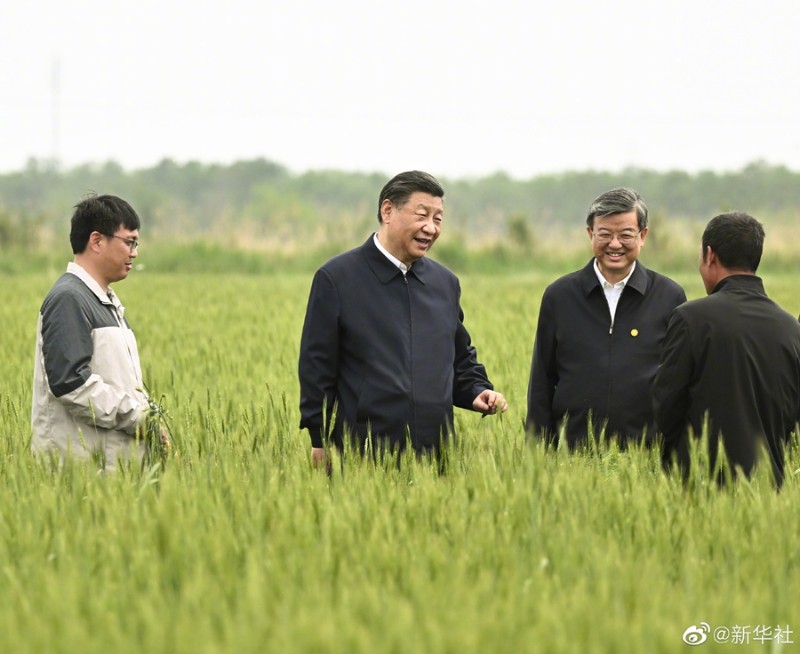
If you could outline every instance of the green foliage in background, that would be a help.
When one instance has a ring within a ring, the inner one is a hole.
[[[390,175],[323,170],[293,173],[276,163],[261,159],[224,165],[193,162],[180,164],[168,159],[149,169],[126,171],[113,162],[63,169],[51,162],[32,160],[23,171],[0,175],[0,275],[61,269],[64,258],[70,256],[67,239],[72,208],[88,191],[117,194],[130,201],[142,218],[140,263],[152,272],[273,274],[301,272],[309,273],[333,255],[362,243],[377,226],[377,195]],[[738,171],[724,173],[702,172],[696,174],[629,169],[618,172],[576,171],[516,180],[501,172],[476,179],[442,179],[446,192],[446,215],[443,234],[432,255],[457,272],[522,274],[540,270],[554,275],[582,266],[591,255],[585,231],[585,210],[594,196],[614,186],[633,186],[642,193],[650,209],[650,228],[644,261],[656,269],[690,270],[696,267],[701,231],[712,215],[734,209],[750,212],[765,224],[767,237],[763,269],[800,273],[800,256],[794,246],[800,233],[800,173],[756,161]]]
[[[376,223],[377,197],[382,186],[396,171],[363,173],[323,170],[293,173],[280,164],[262,159],[225,164],[178,163],[167,158],[151,168],[127,171],[114,162],[63,169],[49,161],[31,160],[24,170],[0,175],[0,245],[48,243],[48,235],[66,233],[72,207],[89,191],[119,195],[132,203],[142,217],[150,234],[182,240],[205,236],[222,239],[222,244],[285,248],[299,240],[303,248],[335,241],[342,247]],[[800,172],[756,161],[738,171],[710,172],[657,171],[632,168],[617,172],[571,171],[518,180],[501,172],[475,179],[442,179],[446,192],[446,220],[451,232],[461,231],[466,238],[479,243],[508,239],[518,248],[523,234],[529,245],[583,225],[587,206],[596,195],[615,186],[632,186],[641,192],[651,211],[669,224],[676,219],[704,223],[721,211],[739,210],[783,222],[797,222],[800,199]]]
[[[168,465],[103,477],[85,465],[67,465],[57,472],[34,462],[29,452],[29,410],[36,316],[41,299],[63,267],[56,271],[0,277],[3,347],[0,351],[0,429],[0,651],[20,653],[129,653],[392,652],[686,652],[681,636],[690,625],[789,627],[800,644],[800,557],[797,546],[797,507],[800,500],[800,455],[792,453],[786,487],[775,493],[763,470],[755,479],[720,492],[698,465],[687,487],[660,472],[657,453],[601,447],[586,453],[548,452],[522,438],[527,377],[538,302],[552,274],[461,275],[467,326],[494,383],[510,399],[510,412],[495,419],[457,410],[458,439],[444,474],[422,460],[378,465],[351,458],[336,461],[330,478],[308,464],[308,437],[298,431],[296,363],[309,274],[165,274],[147,267],[116,286],[137,334],[147,383],[169,409],[175,441]],[[794,314],[800,311],[795,276],[777,273],[764,276],[768,292]],[[748,647],[707,643],[701,651],[798,652],[798,645],[752,644]],[[699,278],[691,269],[676,275],[692,298],[703,293]]]

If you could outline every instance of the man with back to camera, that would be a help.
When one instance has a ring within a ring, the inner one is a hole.
[[[111,195],[91,195],[75,206],[71,222],[70,240],[74,259],[46,296],[39,314],[35,357],[32,408],[32,450],[39,455],[71,456],[77,459],[94,459],[106,470],[113,470],[119,460],[141,461],[145,451],[143,439],[137,437],[137,429],[145,422],[149,409],[148,399],[144,391],[136,339],[124,315],[125,310],[110,285],[127,277],[138,253],[140,218],[126,201]]]
[[[453,432],[453,406],[490,414],[508,409],[503,395],[494,391],[463,323],[459,280],[450,270],[425,257],[440,235],[444,215],[442,187],[434,177],[418,170],[398,174],[383,186],[378,202],[379,229],[361,246],[331,259],[316,272],[311,288],[301,340],[299,364],[301,427],[309,430],[314,463],[324,460],[326,446],[332,445],[341,448],[348,435],[363,452],[368,440],[380,450],[399,452],[409,443],[415,452],[438,454],[441,443]]]
[[[676,309],[670,321],[654,386],[654,405],[657,424],[664,437],[663,460],[666,467],[675,459],[685,475],[689,472],[689,435],[701,436],[707,419],[711,467],[716,467],[717,446],[720,442],[734,476],[739,468],[747,477],[753,473],[762,445],[769,458],[776,483],[780,486],[783,480],[784,456],[783,447],[789,444],[792,431],[800,420],[800,323],[767,296],[762,279],[755,274],[761,260],[765,233],[762,225],[749,214],[734,212],[718,215],[709,222],[703,234],[699,269],[708,297],[691,301]]]
[[[527,432],[554,445],[558,443],[562,427],[569,449],[585,444],[591,431],[599,440],[601,433],[618,438],[621,445],[645,438],[648,445],[655,441],[655,428],[650,387],[658,366],[660,348],[672,310],[686,300],[684,290],[671,279],[647,269],[638,259],[648,233],[648,210],[640,195],[632,188],[615,188],[600,195],[592,202],[587,215],[586,228],[595,256],[584,268],[558,279],[545,290],[542,298],[533,352],[528,394]]]

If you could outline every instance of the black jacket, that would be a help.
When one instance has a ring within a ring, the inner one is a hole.
[[[443,266],[424,257],[413,264],[406,277],[376,248],[371,235],[364,245],[332,259],[317,271],[312,284],[302,335],[299,364],[301,427],[309,430],[313,447],[321,447],[331,440],[340,447],[345,429],[362,444],[368,433],[402,450],[408,437],[416,451],[434,450],[453,428],[453,406],[471,409],[473,400],[484,390],[493,388],[464,328],[458,278]],[[335,407],[335,423],[331,426],[331,410]]]
[[[676,454],[680,465],[688,472],[688,430],[700,435],[708,411],[712,466],[720,433],[729,462],[749,475],[755,464],[760,444],[766,445],[777,481],[782,481],[783,465],[782,448],[800,417],[800,323],[766,296],[761,278],[751,275],[735,275],[723,279],[708,297],[689,302],[676,310],[670,322],[654,390],[654,406],[658,426],[664,435],[664,456],[666,464]]]
[[[527,431],[556,442],[564,418],[567,442],[570,447],[586,441],[590,414],[593,432],[597,438],[604,427],[608,436],[616,435],[623,443],[630,439],[639,440],[646,430],[647,442],[653,442],[655,434],[650,387],[658,366],[660,350],[671,311],[686,300],[684,290],[671,279],[647,269],[639,261],[619,300],[612,326],[607,299],[597,277],[591,260],[584,268],[558,279],[545,290],[541,303],[534,346],[528,392]]]

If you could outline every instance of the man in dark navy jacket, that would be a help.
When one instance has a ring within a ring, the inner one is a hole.
[[[463,323],[458,278],[443,266],[425,257],[440,235],[443,219],[443,189],[435,178],[418,170],[398,174],[385,185],[378,200],[379,230],[361,246],[331,259],[317,271],[312,284],[301,340],[299,364],[301,427],[309,430],[314,462],[324,460],[324,448],[331,444],[341,447],[347,434],[362,449],[369,437],[379,447],[401,452],[409,442],[415,451],[436,453],[453,428],[453,406],[490,414],[508,409],[504,397],[493,389]]]
[[[587,230],[595,257],[582,269],[558,279],[546,289],[541,302],[529,381],[526,426],[528,433],[556,445],[562,432],[570,448],[586,443],[590,430],[599,441],[602,434],[617,437],[622,444],[643,439],[649,444],[656,440],[650,388],[657,369],[661,345],[671,312],[687,299],[683,289],[671,279],[645,268],[638,259],[648,232],[648,211],[640,195],[632,189],[617,188],[602,194],[593,201],[586,218]]]
[[[768,455],[777,484],[782,484],[784,463],[783,451],[800,419],[800,323],[766,296],[762,280],[755,274],[761,259],[765,234],[762,225],[745,213],[726,213],[711,219],[702,237],[702,252],[698,268],[709,296],[686,303],[676,310],[671,318],[654,387],[654,401],[657,424],[664,435],[663,460],[669,466],[675,457],[685,474],[689,471],[689,435],[700,436],[707,423],[712,470],[716,463],[717,447],[720,440],[733,473],[740,469],[748,476],[752,473],[761,449]]]

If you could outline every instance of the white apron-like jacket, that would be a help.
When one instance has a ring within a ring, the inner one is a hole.
[[[57,281],[43,302],[39,316],[35,357],[32,408],[32,449],[37,454],[86,459],[94,458],[106,469],[114,469],[119,459],[141,461],[145,445],[137,435],[137,427],[143,424],[149,409],[144,389],[136,340],[124,316],[124,308],[112,291],[107,295],[93,278],[79,265],[70,263],[65,274]]]

